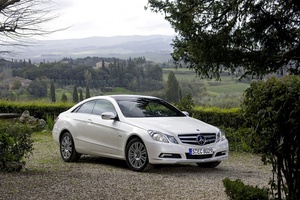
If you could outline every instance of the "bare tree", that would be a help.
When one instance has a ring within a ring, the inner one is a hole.
[[[58,17],[60,15],[54,14],[53,4],[52,0],[0,0],[0,54],[8,54],[12,53],[12,47],[25,47],[32,43],[34,36],[46,35],[55,32],[60,30],[48,30],[44,27],[42,25]]]

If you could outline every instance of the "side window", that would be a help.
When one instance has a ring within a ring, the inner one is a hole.
[[[100,115],[105,112],[111,112],[115,114],[116,114],[115,108],[114,107],[112,103],[107,100],[97,100],[93,111],[93,114]]]
[[[78,108],[76,112],[79,113],[84,113],[91,114],[92,112],[96,101],[89,101],[85,103],[79,108]]]

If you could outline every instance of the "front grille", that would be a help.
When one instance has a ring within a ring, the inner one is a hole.
[[[210,155],[189,155],[189,153],[186,153],[186,158],[189,159],[203,159],[212,158],[213,155],[212,154]]]
[[[216,134],[214,133],[197,133],[195,134],[184,134],[178,135],[179,138],[181,142],[185,144],[200,145],[202,146],[203,145],[211,144],[216,142]],[[202,141],[199,140],[202,139]]]

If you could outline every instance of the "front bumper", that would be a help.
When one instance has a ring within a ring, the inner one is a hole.
[[[154,164],[165,164],[188,163],[196,163],[215,162],[219,162],[227,159],[228,155],[229,147],[227,138],[225,140],[212,144],[203,146],[183,144],[164,143],[158,142],[151,142],[146,144],[147,149],[149,158],[149,163]],[[212,154],[202,155],[190,155],[189,152],[191,148],[197,149],[212,148],[213,152]]]

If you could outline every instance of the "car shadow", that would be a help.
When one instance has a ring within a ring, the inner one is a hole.
[[[229,170],[225,168],[221,165],[215,168],[204,168],[200,167],[193,163],[189,164],[166,164],[152,165],[152,167],[147,171],[143,173],[156,174],[163,174],[165,175],[170,174],[170,175],[174,173],[174,172],[179,173],[199,173],[203,172],[208,173],[220,173],[220,174],[225,172]],[[116,168],[117,169],[123,169],[131,171],[128,167],[126,163],[126,161],[122,160],[115,159],[102,157],[96,157],[88,156],[83,155],[77,163],[82,163],[99,165],[104,165]]]
[[[127,166],[126,161],[122,160],[115,159],[102,157],[96,157],[85,155],[83,156],[81,156],[81,157],[77,163],[81,163],[96,164],[108,165],[113,167],[120,168],[127,168]]]

